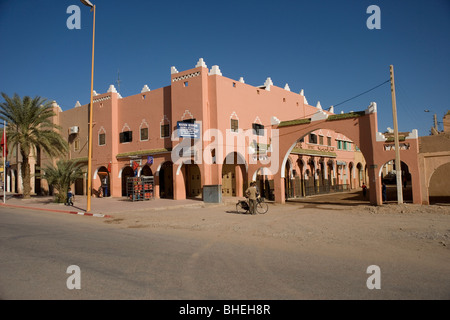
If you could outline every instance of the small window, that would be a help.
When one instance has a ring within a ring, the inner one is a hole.
[[[330,146],[331,146],[332,141],[331,137],[327,137],[327,145]]]
[[[253,123],[252,126],[253,130],[253,134],[261,136],[264,136],[264,125],[255,123]]]
[[[338,150],[342,150],[342,141],[341,140],[337,140],[337,148]]]
[[[324,145],[324,137],[323,136],[319,136],[319,143],[320,145]]]
[[[99,146],[102,146],[106,144],[106,135],[105,133],[101,133],[100,135],[99,133]]]
[[[233,82],[233,86],[235,89],[236,86],[236,82]]]
[[[231,132],[238,132],[239,127],[238,124],[238,120],[236,119],[231,119]]]
[[[121,133],[120,134],[120,143],[127,143],[132,142],[132,131],[125,131]]]
[[[161,138],[169,137],[169,133],[170,133],[169,131],[170,127],[169,129],[169,124],[163,124],[165,125],[161,125]]]
[[[348,150],[347,147],[348,149],[348,145],[347,141],[344,141],[343,144],[343,148],[344,150]]]
[[[80,140],[78,139],[77,138],[74,142],[74,151],[79,151],[80,147]]]
[[[189,86],[189,82],[187,81],[184,82],[184,87],[188,87]]]
[[[309,143],[313,144],[317,144],[317,135],[312,133],[309,136]]]
[[[148,140],[148,128],[141,128],[140,131],[140,140],[143,141]]]

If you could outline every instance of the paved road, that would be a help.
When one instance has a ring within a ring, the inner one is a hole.
[[[424,270],[404,265],[399,261],[382,261],[386,270],[402,270],[383,273],[382,283],[386,285],[380,290],[369,290],[366,285],[367,276],[366,269],[372,262],[369,255],[365,257],[344,258],[336,255],[325,255],[291,247],[282,248],[267,246],[263,243],[242,243],[228,239],[223,240],[220,234],[213,236],[200,236],[194,232],[171,230],[165,232],[148,229],[130,228],[117,228],[94,219],[103,219],[96,218],[9,208],[0,208],[0,298],[5,299],[362,299],[449,298],[448,285],[441,285],[449,280],[442,274],[429,276],[425,285],[416,281]],[[66,282],[70,275],[66,271],[71,264],[79,266],[81,273],[81,289],[68,290]]]

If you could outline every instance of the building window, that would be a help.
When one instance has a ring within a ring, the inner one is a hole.
[[[120,134],[120,143],[127,143],[132,142],[132,131],[125,131],[121,133]]]
[[[100,135],[99,133],[99,146],[102,146],[106,144],[106,135],[105,133],[101,133]]]
[[[78,139],[77,138],[74,142],[74,151],[79,151],[80,147],[80,140]]]
[[[231,119],[231,132],[238,132],[239,127],[238,124],[238,120],[236,119]]]
[[[347,141],[343,141],[343,148],[344,150],[348,150],[348,148]]]
[[[189,86],[189,82],[187,81],[184,82],[184,87],[188,87]]]
[[[332,142],[332,138],[331,137],[327,137],[327,145],[330,146],[331,146]]]
[[[170,134],[169,129],[170,129],[169,124],[165,124],[161,125],[161,138],[169,137]]]
[[[255,123],[253,123],[252,126],[253,130],[253,134],[261,136],[264,136],[264,125]]]
[[[342,150],[342,141],[341,140],[337,140],[337,148],[338,150]]]
[[[324,145],[324,137],[323,136],[319,136],[319,143],[320,145]]]
[[[148,140],[148,129],[146,126],[145,128],[141,128],[140,131],[140,139],[141,141],[145,141]]]
[[[309,136],[309,143],[313,144],[317,144],[317,135],[312,133]]]

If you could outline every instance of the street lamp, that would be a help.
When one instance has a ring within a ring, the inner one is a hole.
[[[81,2],[85,5],[90,7],[92,8],[95,6],[88,0],[81,0]]]
[[[93,90],[94,68],[94,58],[95,36],[95,12],[96,6],[92,4],[89,0],[80,0],[83,4],[91,8],[91,11],[93,11],[93,25],[92,48],[92,57],[91,80],[90,102],[89,109],[89,130],[88,153],[88,173],[87,177],[88,181],[87,194],[87,207],[86,211],[90,213],[91,207],[92,181],[92,146],[93,108]]]

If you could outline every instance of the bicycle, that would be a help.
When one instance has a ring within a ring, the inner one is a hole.
[[[244,200],[239,200],[237,204],[236,205],[236,212],[238,213],[245,214],[249,212],[250,208],[249,204],[248,199]],[[263,197],[258,197],[256,206],[255,211],[260,214],[265,214],[268,210],[268,205]]]

